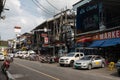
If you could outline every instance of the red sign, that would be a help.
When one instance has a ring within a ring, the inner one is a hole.
[[[43,33],[40,35],[43,37],[47,37],[47,34]]]
[[[88,42],[92,41],[92,38],[90,37],[85,37],[87,38],[82,38],[81,40],[81,38],[76,41],[78,42]]]
[[[116,30],[116,31],[107,32],[97,35],[93,36],[93,39],[105,39],[116,38],[120,38],[120,30]]]

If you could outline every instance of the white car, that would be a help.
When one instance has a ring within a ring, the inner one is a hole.
[[[27,51],[25,58],[31,57],[29,56],[32,54],[36,54],[36,52],[32,50],[28,50],[30,51]]]
[[[73,66],[73,63],[77,60],[82,59],[80,58],[84,57],[84,53],[80,52],[71,52],[66,55],[67,56],[60,57],[59,61],[59,65],[62,66],[66,65]]]
[[[5,57],[4,56],[2,52],[0,52],[0,60],[4,60]]]

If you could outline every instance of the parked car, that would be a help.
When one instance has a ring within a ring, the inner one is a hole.
[[[5,57],[4,56],[2,52],[0,52],[0,60],[4,60]]]
[[[28,50],[24,56],[24,58],[28,59],[29,57],[30,59],[30,55],[35,55],[37,53],[35,51],[31,50],[29,50],[29,52]]]
[[[116,68],[117,68],[118,75],[120,75],[120,60],[118,60],[116,64]]]
[[[84,53],[80,52],[71,52],[69,53],[65,56],[59,58],[59,65],[62,66],[66,65],[73,66],[73,63],[77,60],[82,59],[80,58],[84,57]]]
[[[80,68],[85,69],[89,69],[89,70],[96,67],[103,67],[101,68],[105,67],[105,59],[102,57],[98,55],[87,55],[85,56],[79,60],[75,61],[74,64],[74,68]]]

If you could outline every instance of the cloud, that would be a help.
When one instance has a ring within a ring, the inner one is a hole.
[[[45,20],[41,17],[40,17],[33,15],[29,12],[23,9],[21,4],[20,0],[13,0],[15,1],[11,0],[7,0],[6,4],[6,8],[8,8],[11,10],[7,11],[6,11],[3,13],[2,14],[6,15],[6,19],[4,20],[0,20],[0,25],[1,23],[0,29],[0,33],[2,40],[5,40],[15,38],[15,34],[14,29],[15,26],[20,26],[22,28],[21,33],[22,34],[26,32],[29,32],[30,31],[42,22]]]
[[[64,10],[66,5],[68,9],[69,8],[72,8],[72,5],[78,1],[81,1],[79,0],[47,0],[58,9],[60,9],[59,11],[54,8],[48,3],[47,4],[46,0],[37,0],[41,2],[40,3],[39,6],[41,3],[43,7],[44,6],[45,9],[41,9],[36,6],[32,1],[33,0],[6,0],[6,4],[5,7],[10,9],[9,11],[5,11],[1,14],[6,16],[6,19],[4,20],[0,20],[0,34],[2,38],[2,40],[6,40],[10,39],[15,38],[15,34],[14,29],[15,26],[20,26],[22,28],[21,33],[22,34],[26,32],[29,32],[30,31],[40,24],[47,19],[53,17],[53,15],[54,15],[59,12],[64,8]],[[40,7],[42,8],[41,5]]]

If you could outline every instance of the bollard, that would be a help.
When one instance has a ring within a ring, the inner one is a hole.
[[[111,72],[115,67],[115,63],[114,62],[110,62],[108,66],[108,67]]]

